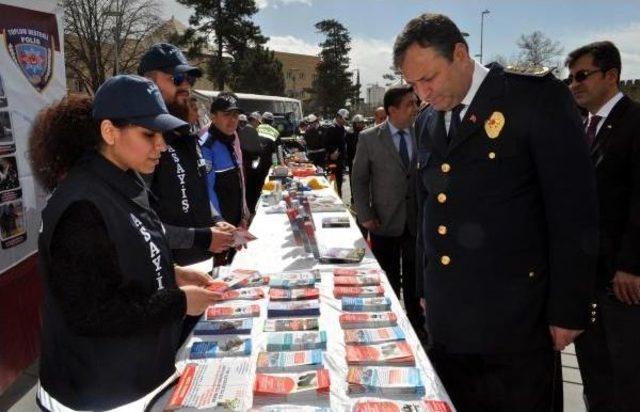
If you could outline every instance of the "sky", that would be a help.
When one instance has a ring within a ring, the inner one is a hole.
[[[564,51],[560,58],[562,62],[568,52],[584,44],[598,40],[611,40],[619,47],[622,57],[622,79],[640,79],[640,0],[623,1],[617,0],[600,1],[586,0],[447,0],[256,0],[259,11],[252,19],[270,39],[267,45],[273,50],[317,55],[323,37],[315,31],[314,24],[322,19],[333,18],[342,23],[349,31],[352,38],[351,68],[360,70],[363,95],[367,85],[376,83],[383,85],[387,82],[381,76],[388,72],[392,62],[392,50],[394,39],[410,19],[424,12],[435,12],[447,15],[457,24],[461,31],[469,33],[467,38],[472,56],[480,53],[481,12],[489,9],[484,18],[483,63],[489,63],[494,56],[515,57],[518,51],[516,43],[520,35],[539,30],[552,40],[559,42]],[[173,16],[187,24],[191,11],[173,0],[161,0],[166,18]]]

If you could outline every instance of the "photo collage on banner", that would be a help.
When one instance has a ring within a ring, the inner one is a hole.
[[[3,250],[23,243],[26,239],[26,225],[17,162],[15,154],[16,148],[9,106],[9,101],[5,90],[4,81],[0,73],[0,244]]]

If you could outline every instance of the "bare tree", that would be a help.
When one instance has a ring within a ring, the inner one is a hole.
[[[544,66],[551,67],[558,66],[557,58],[563,53],[563,49],[558,41],[554,41],[545,36],[541,31],[535,31],[530,34],[522,34],[518,40],[517,45],[520,50],[520,54],[518,59],[518,63],[525,66],[538,68]]]
[[[118,66],[120,73],[132,73],[136,70],[140,57],[150,44],[150,36],[160,25],[160,4],[158,0],[61,0],[65,13],[65,52],[66,66],[83,85],[87,92],[93,93],[111,75],[116,74],[115,59],[116,45],[118,52]]]

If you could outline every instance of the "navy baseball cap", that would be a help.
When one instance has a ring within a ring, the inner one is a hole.
[[[144,127],[151,130],[162,133],[189,125],[186,122],[170,114],[155,83],[143,77],[132,75],[119,75],[110,78],[103,83],[96,92],[93,105],[93,120],[100,120],[105,119],[122,121],[131,124]]]
[[[220,112],[236,111],[241,113],[243,112],[238,105],[238,98],[235,94],[228,92],[221,92],[214,99],[211,105],[211,113]]]
[[[171,74],[186,73],[188,72],[196,77],[202,77],[202,71],[197,67],[190,65],[183,53],[174,45],[166,43],[159,43],[150,47],[141,59],[138,68],[138,74],[142,75],[147,72],[154,70],[160,70]]]

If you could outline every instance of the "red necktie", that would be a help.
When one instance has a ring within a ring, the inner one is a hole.
[[[596,136],[597,127],[602,117],[597,115],[593,115],[589,120],[588,125],[586,131],[587,141],[589,148],[591,148],[595,140]]]

